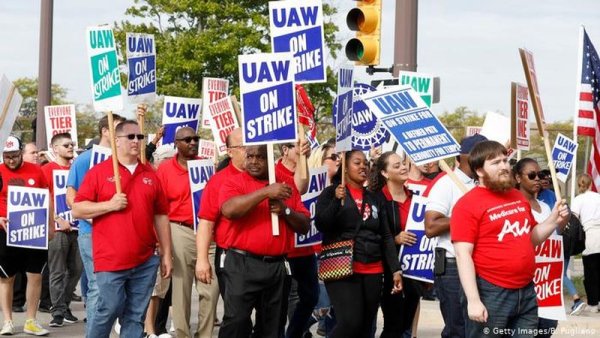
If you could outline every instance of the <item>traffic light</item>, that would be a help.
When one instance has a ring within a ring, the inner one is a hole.
[[[349,40],[346,45],[345,50],[347,58],[352,61],[356,61],[356,65],[378,65],[380,56],[381,0],[365,0],[361,1],[357,1],[357,7],[349,11],[346,19],[349,29],[357,32],[356,37]]]

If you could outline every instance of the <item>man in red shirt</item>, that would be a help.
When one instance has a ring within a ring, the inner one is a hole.
[[[72,216],[69,210],[59,211],[59,205],[56,205],[56,213],[62,213],[51,219],[50,226],[57,226],[54,238],[49,242],[48,255],[48,260],[50,287],[50,294],[52,302],[52,314],[53,318],[50,323],[50,327],[61,327],[64,322],[71,323],[77,322],[78,318],[73,315],[69,307],[73,293],[79,280],[83,268],[79,252],[77,227],[71,227]],[[74,145],[70,133],[63,133],[52,136],[51,145],[56,161],[48,163],[41,168],[50,187],[50,197],[54,201],[55,184],[61,185],[66,188],[67,175],[59,176],[58,180],[54,180],[53,174],[55,170],[69,171],[74,154]],[[62,207],[66,206],[66,200]]]
[[[0,331],[1,335],[14,335],[14,326],[12,322],[12,302],[15,274],[19,271],[26,271],[27,281],[27,291],[26,295],[27,309],[27,319],[24,325],[24,332],[36,335],[45,335],[49,333],[37,322],[36,315],[41,293],[42,273],[46,266],[48,251],[44,250],[11,247],[7,246],[7,195],[9,186],[21,186],[47,189],[48,185],[39,166],[23,161],[22,143],[17,138],[9,136],[2,152],[3,162],[0,166],[0,175],[2,183],[0,195],[0,302],[4,318],[4,323]],[[49,237],[52,238],[53,232],[53,227],[49,227]],[[50,207],[49,215],[52,212]]]
[[[191,296],[195,274],[196,258],[196,238],[193,227],[195,216],[192,209],[192,200],[187,161],[199,159],[198,154],[199,137],[195,134],[195,130],[189,127],[177,129],[175,136],[176,156],[160,165],[157,171],[157,175],[169,204],[169,217],[172,241],[177,244],[173,246],[172,304],[173,310],[173,320],[177,337],[193,337],[190,328]],[[197,335],[201,337],[208,337],[212,336],[219,292],[217,283],[212,284],[196,283],[196,287],[199,297],[199,306]]]
[[[88,337],[108,337],[115,320],[119,316],[121,327],[121,335],[125,337],[141,337],[143,333],[143,319],[155,283],[157,267],[160,263],[163,278],[169,278],[172,269],[171,244],[168,217],[168,204],[158,179],[152,168],[139,162],[140,144],[145,139],[136,121],[127,120],[117,125],[115,132],[116,136],[118,166],[122,189],[121,193],[116,192],[115,180],[112,160],[105,161],[93,167],[86,175],[76,195],[72,210],[73,218],[93,219],[92,232],[94,267],[99,292],[97,309],[92,326],[88,329]],[[157,234],[161,250],[160,262],[159,257],[154,254],[157,241]]]
[[[219,333],[220,338],[241,337],[248,337],[248,323],[253,308],[257,308],[257,336],[269,338],[279,338],[283,330],[279,314],[282,308],[282,302],[287,301],[286,276],[290,274],[285,257],[289,250],[290,238],[294,232],[306,234],[309,229],[309,213],[303,205],[293,181],[286,177],[277,177],[278,183],[268,184],[267,150],[265,146],[251,146],[246,148],[246,172],[240,173],[235,180],[230,180],[225,183],[220,192],[219,199],[222,215],[231,220],[227,254],[224,264],[223,276],[226,287],[224,321]],[[272,233],[271,213],[279,214],[279,235],[274,237]]]
[[[535,253],[533,248],[543,242],[556,228],[558,223],[570,216],[564,201],[556,204],[550,217],[542,223],[536,224],[529,203],[519,191],[513,188],[508,161],[506,148],[496,141],[484,141],[477,144],[470,153],[469,163],[472,171],[477,175],[480,185],[472,189],[457,201],[452,213],[450,223],[451,237],[455,250],[460,279],[467,301],[466,337],[494,337],[505,336],[534,337],[538,323],[536,293],[534,289]]]

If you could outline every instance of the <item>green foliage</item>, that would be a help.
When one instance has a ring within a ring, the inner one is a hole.
[[[125,14],[132,19],[115,23],[115,36],[119,49],[121,59],[125,60],[125,32],[134,32],[154,34],[157,48],[157,88],[159,94],[186,97],[201,97],[202,77],[215,77],[228,79],[234,95],[239,95],[238,82],[238,55],[271,51],[268,17],[268,2],[261,0],[224,0],[220,1],[174,0],[135,0],[135,5],[127,9]],[[331,115],[332,98],[336,87],[336,78],[334,72],[327,68],[328,81],[323,84],[306,85],[306,89],[317,110],[316,117],[322,119]],[[342,45],[335,40],[335,34],[339,29],[332,23],[332,17],[337,11],[334,7],[324,4],[325,40],[331,56],[335,58]]]
[[[480,116],[476,111],[471,110],[464,106],[460,106],[451,113],[446,110],[442,115],[438,116],[441,121],[459,143],[464,137],[466,133],[466,126],[482,126],[484,121],[484,116]]]

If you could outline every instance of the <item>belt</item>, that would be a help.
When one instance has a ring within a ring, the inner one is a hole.
[[[246,251],[238,249],[232,248],[230,248],[226,251],[231,251],[246,257],[257,259],[266,262],[279,262],[284,261],[286,257],[285,255],[275,256],[266,256],[256,255]]]
[[[168,221],[171,223],[173,223],[178,225],[181,226],[187,227],[193,229],[193,224],[190,224],[183,222],[171,220]]]

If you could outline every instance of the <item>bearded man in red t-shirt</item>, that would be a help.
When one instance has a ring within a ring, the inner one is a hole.
[[[506,148],[496,141],[483,141],[474,147],[470,154],[469,165],[478,178],[480,184],[459,199],[453,210],[450,223],[451,237],[455,249],[460,279],[467,301],[466,337],[500,337],[506,335],[525,337],[534,337],[538,323],[536,293],[534,289],[533,279],[535,268],[535,247],[543,242],[570,213],[562,200],[556,204],[550,217],[540,224],[536,223],[527,200],[519,191],[513,188]]]

